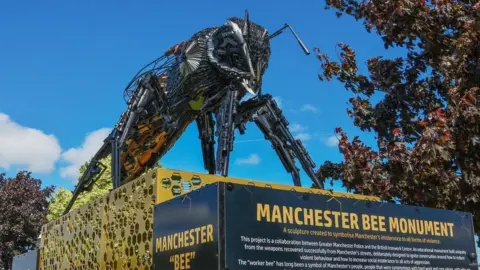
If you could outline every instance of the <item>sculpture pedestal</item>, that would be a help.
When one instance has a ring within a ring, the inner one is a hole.
[[[255,269],[259,268],[280,269],[390,269],[394,266],[401,266],[405,269],[471,269],[469,255],[475,251],[471,214],[443,210],[388,204],[345,197],[337,197],[307,192],[300,192],[248,185],[220,182],[207,185],[187,194],[157,205],[154,209],[154,254],[153,269]]]

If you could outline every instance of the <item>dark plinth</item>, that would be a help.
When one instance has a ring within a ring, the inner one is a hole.
[[[154,212],[154,269],[209,269],[341,269],[392,269],[400,266],[404,269],[430,270],[439,269],[473,269],[469,254],[475,253],[474,234],[472,227],[472,216],[468,213],[373,202],[351,198],[344,198],[292,191],[278,190],[272,188],[219,182],[203,187],[184,196],[156,205]]]

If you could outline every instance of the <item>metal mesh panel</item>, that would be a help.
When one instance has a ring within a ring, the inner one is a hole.
[[[43,226],[41,240],[39,269],[151,269],[152,262],[153,208],[155,201],[155,195],[156,169],[112,192],[105,196],[67,214]]]
[[[42,231],[40,259],[40,269],[98,269],[98,256],[100,248],[99,243],[100,243],[102,218],[103,210],[100,206],[104,203],[104,198],[96,200],[90,204],[80,208],[69,214],[51,222],[42,227]]]
[[[102,235],[104,235],[104,241],[102,242],[101,259],[107,269],[150,269],[152,264],[152,254],[153,216],[153,206],[155,202],[154,186],[156,179],[156,174],[152,172],[127,185],[123,186],[109,194],[104,210],[104,222],[102,228]]]

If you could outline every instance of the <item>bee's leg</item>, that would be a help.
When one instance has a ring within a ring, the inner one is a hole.
[[[200,115],[196,120],[197,125],[199,133],[199,137],[201,141],[203,157],[204,165],[205,169],[208,170],[209,174],[215,174],[215,155],[214,146],[215,142],[214,137],[214,124],[213,117],[211,112],[205,112]]]
[[[299,159],[301,165],[311,180],[321,188],[323,188],[323,184],[318,179],[314,171],[315,164],[299,139],[294,138],[288,128],[288,122],[275,102],[270,95],[265,95],[260,99],[263,99],[265,103],[256,112],[252,119],[256,124],[265,136],[266,139],[270,141],[285,168],[287,172],[292,174],[294,185],[301,186],[299,171],[295,164],[295,158]]]
[[[217,172],[224,176],[228,176],[229,162],[230,154],[233,149],[234,134],[235,126],[235,119],[237,114],[238,100],[238,90],[233,86],[229,86],[226,90],[223,104],[218,111],[216,116],[217,120],[217,130],[216,134],[218,137],[218,144],[217,153],[216,168]]]
[[[115,189],[119,187],[120,185],[121,173],[120,148],[118,140],[114,139],[110,141],[111,147],[111,172],[113,188]]]

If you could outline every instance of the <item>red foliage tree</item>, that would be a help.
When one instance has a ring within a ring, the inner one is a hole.
[[[386,59],[380,56],[369,59],[367,63],[368,75],[359,74],[354,50],[346,44],[338,44],[341,53],[337,61],[333,61],[316,47],[315,51],[323,70],[319,77],[322,81],[335,78],[344,84],[345,88],[353,93],[347,113],[361,130],[375,133],[377,142],[375,149],[366,145],[357,136],[352,140],[339,128],[335,129],[340,139],[339,148],[345,159],[342,163],[325,162],[317,172],[320,178],[340,179],[348,189],[354,192],[379,196],[388,201],[396,199],[405,204],[467,211],[475,214],[480,212],[480,18],[480,2],[463,0],[399,0],[395,1],[379,0],[358,1],[352,0],[326,0],[326,9],[334,9],[339,17],[346,14],[362,22],[368,32],[375,31],[382,39],[386,49],[396,46],[405,48],[405,56],[393,59]],[[476,231],[480,233],[480,214],[474,217]],[[377,94],[384,96],[380,102],[373,104],[371,97]]]
[[[13,256],[23,253],[30,250],[36,246],[41,227],[47,220],[46,218],[48,205],[48,200],[54,189],[52,186],[41,189],[41,180],[32,178],[30,172],[22,171],[17,174],[15,178],[6,178],[5,173],[0,174],[0,261],[3,265],[4,269],[10,269]]]

